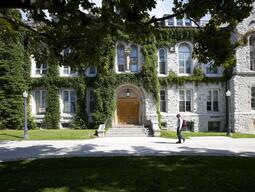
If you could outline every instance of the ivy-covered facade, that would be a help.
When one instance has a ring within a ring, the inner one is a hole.
[[[118,127],[139,125],[147,127],[153,124],[162,129],[175,130],[176,124],[176,114],[180,113],[187,122],[187,130],[194,131],[226,131],[229,114],[231,118],[230,124],[233,131],[254,133],[254,122],[255,90],[253,81],[255,68],[253,64],[254,58],[252,39],[255,29],[252,16],[237,26],[242,36],[236,39],[243,43],[238,48],[230,63],[236,60],[236,68],[213,67],[213,62],[204,64],[199,62],[195,59],[194,46],[199,38],[198,29],[191,21],[176,19],[166,22],[160,31],[150,34],[138,40],[121,32],[114,37],[108,36],[99,48],[100,58],[95,65],[81,63],[77,63],[77,67],[72,67],[64,60],[73,51],[67,48],[63,50],[63,57],[61,61],[53,56],[46,60],[35,58],[29,48],[24,46],[24,34],[17,35],[17,40],[2,37],[0,45],[1,53],[0,67],[2,72],[0,80],[2,85],[0,92],[0,129],[7,128],[23,128],[23,103],[22,92],[27,89],[30,93],[29,100],[29,128],[42,127],[40,128],[56,129],[66,127],[79,129],[96,128],[101,124],[107,124],[107,127]],[[227,109],[226,90],[232,91],[230,112]],[[79,62],[79,58],[75,58],[75,62]],[[228,67],[228,63],[223,65]],[[248,87],[244,84],[248,83]]]
[[[106,123],[114,127],[136,125],[148,126],[152,122],[165,129],[175,129],[176,114],[181,113],[188,123],[188,130],[195,131],[223,131],[225,127],[225,106],[226,78],[223,73],[223,67],[212,68],[211,64],[201,64],[192,58],[193,52],[193,46],[196,41],[198,29],[194,26],[187,26],[184,22],[182,26],[163,27],[158,36],[148,35],[147,39],[137,42],[133,39],[120,33],[118,38],[113,38],[108,41],[109,47],[103,62],[107,69],[93,66],[86,68],[72,68],[66,63],[60,67],[54,59],[50,64],[36,62],[31,55],[31,75],[32,79],[31,88],[31,111],[39,126],[47,128],[59,128],[64,127],[85,128],[96,127],[100,124]],[[68,49],[63,51],[68,53]]]

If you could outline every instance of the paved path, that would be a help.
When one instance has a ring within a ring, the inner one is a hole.
[[[151,156],[176,155],[198,155],[221,156],[244,156],[255,157],[255,139],[235,139],[224,137],[198,137],[189,139],[183,144],[176,144],[176,139],[170,139],[151,137],[132,137],[134,138],[127,137],[119,138],[100,138],[85,140],[72,140],[50,141],[16,141],[0,142],[0,162],[5,161],[25,159],[43,158],[64,157],[84,156],[88,157],[95,156]]]

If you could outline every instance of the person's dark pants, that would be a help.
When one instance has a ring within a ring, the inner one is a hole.
[[[181,128],[178,127],[177,130],[178,142],[181,142],[181,139],[185,140],[183,139],[185,139],[182,134]]]

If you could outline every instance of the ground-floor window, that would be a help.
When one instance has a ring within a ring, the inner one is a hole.
[[[75,113],[76,111],[76,91],[72,90],[63,90],[62,92],[63,108],[63,113]]]
[[[180,90],[179,93],[179,111],[182,112],[189,112],[191,111],[192,99],[192,91],[190,90]]]
[[[34,92],[35,104],[36,114],[44,114],[46,113],[47,101],[47,91],[45,90],[35,90]]]
[[[160,93],[160,111],[162,112],[166,112],[166,91],[165,90],[161,90]]]
[[[194,122],[188,121],[186,121],[187,126],[182,128],[182,131],[187,131],[194,132]]]
[[[255,110],[255,87],[252,87],[251,90],[251,109],[254,110]]]
[[[221,122],[219,121],[209,121],[208,124],[208,131],[215,132],[221,131],[220,130],[220,126]]]

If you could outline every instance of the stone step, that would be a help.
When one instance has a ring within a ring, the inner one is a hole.
[[[106,136],[107,137],[146,137],[145,129],[142,127],[134,127],[128,128],[124,127],[126,128],[111,128],[107,131]]]

